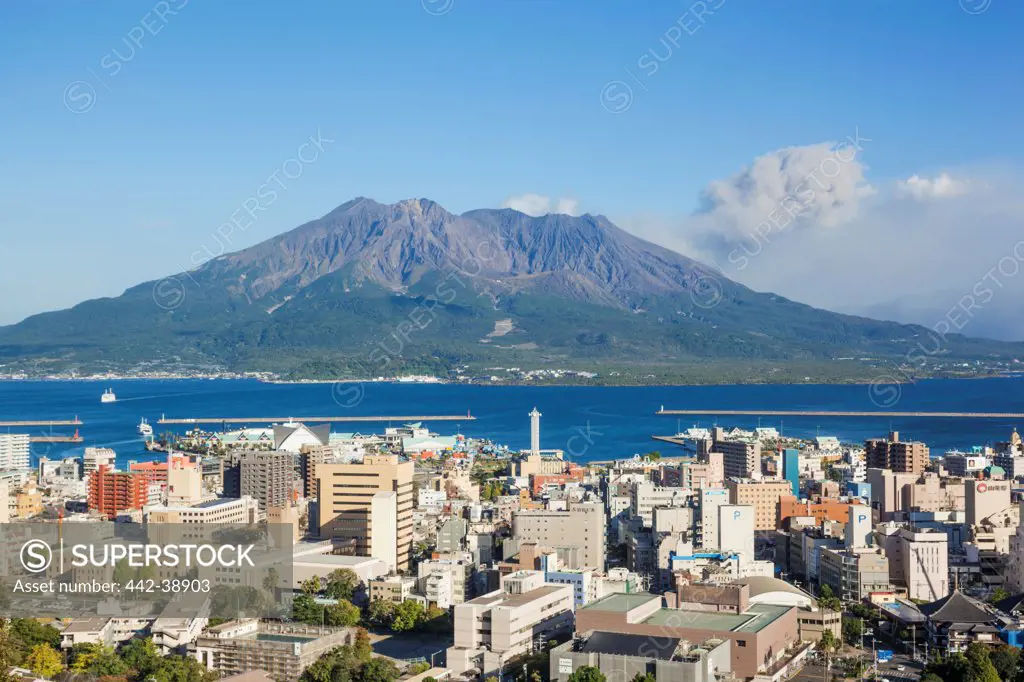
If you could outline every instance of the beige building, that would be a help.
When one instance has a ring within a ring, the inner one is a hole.
[[[605,568],[606,518],[603,505],[592,503],[571,503],[567,511],[538,510],[520,511],[513,515],[513,536],[519,544],[533,542],[552,549],[571,548],[578,551],[570,553],[577,558],[565,562],[567,568],[573,569],[594,568],[601,571]]]
[[[905,486],[902,491],[903,499],[902,507],[906,510],[930,512],[949,511],[963,511],[965,507],[965,487],[963,479],[955,478],[942,478],[934,472],[926,472],[916,481]]]
[[[416,591],[417,579],[413,577],[393,576],[394,575],[368,581],[369,598],[371,602],[377,600],[389,601],[396,604],[404,601]]]
[[[522,477],[528,477],[532,475],[551,474],[560,474],[565,472],[566,464],[560,451],[550,455],[546,455],[535,452],[524,456],[517,461],[513,463],[513,471],[515,476]]]
[[[148,524],[244,524],[255,523],[258,515],[258,503],[252,498],[244,497],[239,499],[224,498],[213,500],[195,505],[155,505],[144,507],[143,512]]]
[[[715,440],[712,453],[721,453],[725,478],[738,478],[742,479],[759,478],[761,474],[761,445],[759,441],[730,440]]]
[[[727,484],[731,505],[748,505],[754,507],[754,530],[775,530],[777,526],[779,499],[785,496],[791,496],[793,491],[791,482],[784,480],[765,480],[761,481],[745,480],[729,480]]]
[[[439,608],[446,609],[454,605],[463,603],[472,596],[474,565],[469,554],[464,558],[440,558],[421,561],[417,567],[419,593],[426,596],[428,602],[436,604]]]
[[[184,467],[172,467],[167,470],[167,480],[166,501],[167,505],[194,505],[202,502],[202,472],[200,466]]]
[[[899,559],[902,570],[902,580],[908,591],[908,598],[931,603],[949,594],[948,549],[947,533],[930,529],[914,530],[904,528],[899,531]]]
[[[819,581],[821,585],[829,585],[835,594],[843,600],[860,602],[865,599],[873,592],[890,591],[891,587],[888,560],[880,548],[868,547],[850,549],[822,548],[819,561]]]
[[[316,466],[319,496],[319,534],[322,539],[353,540],[356,545],[356,554],[379,557],[389,562],[394,559],[394,569],[400,572],[408,570],[412,546],[413,514],[413,483],[414,463],[396,455],[368,455],[361,462],[347,463],[324,463]],[[377,512],[383,516],[378,521]]]
[[[987,481],[967,480],[965,484],[965,497],[966,525],[971,526],[979,523],[984,519],[1010,506],[1010,482],[1004,481]]]
[[[891,520],[899,513],[907,510],[904,489],[917,481],[918,475],[910,473],[895,473],[889,469],[869,468],[866,475],[867,482],[871,485],[871,500],[873,508],[877,510],[879,520],[883,522]]]
[[[688,504],[690,497],[690,489],[683,487],[667,487],[657,486],[650,482],[646,481],[633,484],[630,491],[630,506],[632,516],[641,518],[645,527],[651,527],[653,520],[653,510],[658,507],[682,507]]]
[[[454,645],[447,650],[447,665],[455,674],[460,675],[472,669],[479,670],[484,677],[497,673],[514,657],[532,651],[538,641],[542,642],[557,633],[571,632],[573,625],[574,603],[573,587],[569,585],[545,583],[543,574],[538,571],[523,571],[504,577],[503,588],[456,606],[454,610]]]

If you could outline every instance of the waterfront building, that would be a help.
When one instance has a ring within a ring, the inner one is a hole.
[[[97,471],[101,465],[113,470],[115,467],[116,454],[114,450],[109,448],[86,447],[84,451],[83,456],[83,462],[82,470],[83,476],[88,476]]]
[[[407,571],[411,557],[413,516],[413,483],[414,463],[396,455],[368,455],[362,461],[346,463],[324,463],[316,466],[319,496],[319,534],[321,538],[355,542],[356,554],[382,557],[397,571]]]
[[[727,440],[720,436],[721,429],[715,428],[716,436],[713,443],[711,452],[721,452],[725,478],[733,478],[748,479],[761,477],[761,445],[759,441],[741,440]]]
[[[474,668],[481,671],[483,677],[499,673],[511,659],[534,650],[538,642],[542,643],[552,636],[572,631],[574,603],[573,587],[566,585],[545,583],[543,573],[536,571],[521,571],[505,577],[502,589],[491,592],[454,607],[454,645],[447,650],[447,666],[458,676]]]
[[[512,536],[518,544],[533,542],[546,547],[569,550],[566,554],[571,557],[565,564],[570,569],[595,568],[603,571],[605,564],[606,521],[603,505],[591,502],[570,504],[567,511],[537,510],[527,510],[513,513]]]
[[[868,468],[888,469],[896,473],[906,473],[921,474],[930,462],[928,446],[921,442],[913,441],[900,441],[898,431],[889,432],[888,439],[870,439],[865,442],[865,452],[866,464]]]
[[[25,434],[0,433],[0,470],[9,469],[26,469],[30,467],[30,436]]]

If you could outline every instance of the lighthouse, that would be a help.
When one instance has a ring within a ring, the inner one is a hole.
[[[537,455],[540,451],[540,420],[541,414],[535,406],[529,414],[531,421],[531,454]]]

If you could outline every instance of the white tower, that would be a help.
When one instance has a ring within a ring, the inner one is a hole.
[[[531,419],[531,454],[539,454],[540,450],[540,421],[541,413],[534,407],[529,415]]]

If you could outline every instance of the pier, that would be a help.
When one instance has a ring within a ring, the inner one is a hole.
[[[66,443],[79,444],[84,442],[83,436],[77,435],[60,435],[54,434],[52,435],[30,436],[29,441],[32,443]]]
[[[468,413],[464,415],[425,415],[403,416],[348,416],[344,417],[332,416],[300,417],[247,417],[243,418],[231,417],[201,418],[168,418],[161,416],[157,423],[163,425],[222,424],[304,423],[371,422],[399,422],[404,423],[442,421],[473,421],[477,418]]]
[[[1016,412],[938,412],[916,411],[838,411],[816,410],[747,410],[725,409],[669,410],[662,408],[654,414],[658,416],[678,416],[685,415],[696,416],[729,416],[733,415],[798,417],[802,416],[821,417],[861,417],[882,418],[905,417],[936,418],[1001,419],[1024,419],[1024,413]]]
[[[72,420],[33,420],[11,421],[0,421],[0,427],[39,427],[62,426],[80,426],[84,423],[76,417]]]

